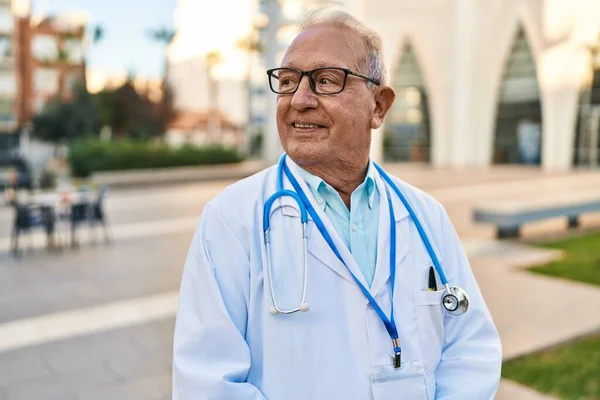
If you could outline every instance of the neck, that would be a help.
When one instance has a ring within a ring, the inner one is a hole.
[[[315,164],[313,165],[299,165],[305,170],[314,175],[319,177],[332,187],[337,191],[347,207],[350,209],[350,201],[351,195],[354,191],[365,179],[368,168],[368,158],[364,161],[359,163],[347,164],[341,163],[330,165]]]

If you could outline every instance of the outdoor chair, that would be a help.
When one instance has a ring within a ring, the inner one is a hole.
[[[71,242],[72,246],[78,246],[77,233],[78,227],[83,223],[87,223],[95,237],[95,229],[98,224],[101,224],[104,231],[104,238],[106,243],[109,243],[112,239],[106,216],[103,207],[104,201],[103,201],[107,193],[107,188],[103,186],[99,190],[97,198],[92,202],[84,202],[72,205],[70,214],[71,232]]]
[[[43,228],[46,234],[48,247],[54,247],[54,239],[56,216],[54,211],[51,207],[20,203],[13,200],[12,205],[15,211],[15,216],[13,226],[13,230],[11,238],[11,250],[14,255],[19,255],[19,241],[21,236],[26,235],[29,239],[29,249],[33,249],[32,229],[37,228]]]

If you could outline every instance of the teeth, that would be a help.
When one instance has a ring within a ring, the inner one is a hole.
[[[319,126],[314,124],[310,124],[294,123],[294,126],[298,128],[318,128]]]

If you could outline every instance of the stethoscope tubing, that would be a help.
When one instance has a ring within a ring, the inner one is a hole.
[[[317,227],[339,260],[348,268],[319,217],[307,198],[302,189],[285,164],[286,153],[279,160],[277,168],[277,191],[265,202],[263,219],[264,239],[267,253],[266,258],[271,297],[273,305],[272,313],[290,314],[299,311],[307,311],[309,306],[306,302],[308,272],[307,259],[307,228],[308,214],[311,214]],[[270,217],[273,211],[272,206],[275,201],[284,196],[292,197],[297,203],[302,226],[303,251],[303,286],[300,306],[290,310],[283,310],[277,305],[274,293],[270,255]],[[442,283],[446,290],[442,304],[452,314],[459,315],[465,312],[468,307],[469,300],[465,291],[458,287],[450,287],[447,279],[431,243],[419,219],[407,200],[398,187],[379,165],[372,163],[386,184],[386,191],[390,211],[392,244],[395,242],[395,229],[393,208],[388,186],[392,188],[407,210],[416,227]],[[355,281],[382,320],[392,339],[397,339],[398,335],[394,321],[393,310],[389,320],[370,293],[352,272],[350,272]],[[284,173],[288,178],[295,191],[283,189],[283,177]],[[448,308],[447,303],[448,298],[462,305],[454,308]],[[395,265],[395,253],[392,248],[390,261]],[[395,279],[392,275],[392,284]]]
[[[397,186],[378,164],[373,163],[379,173],[397,195],[409,213],[427,250],[436,270],[440,277],[441,283],[448,288],[448,281],[439,262],[439,260],[423,227],[409,203]]]

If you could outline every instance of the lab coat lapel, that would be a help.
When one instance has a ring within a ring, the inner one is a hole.
[[[337,257],[313,221],[308,224],[308,236],[307,250],[312,255],[343,278],[355,284],[352,274],[366,287],[368,287],[360,269],[333,225],[317,203],[308,186],[302,178],[295,170],[300,167],[291,162],[287,162],[288,167],[298,182],[325,227],[337,249],[345,262],[346,267]],[[287,196],[282,199],[282,204],[286,205],[282,210],[283,215],[298,217],[297,205],[292,198]],[[288,180],[284,179],[284,188],[293,190]],[[309,216],[309,220],[312,221],[312,217]]]
[[[390,220],[389,207],[386,189],[386,184],[378,173],[376,179],[377,188],[380,195],[380,207],[377,250],[377,257],[375,273],[373,283],[371,289],[371,294],[375,297],[385,286],[390,277]],[[396,243],[394,244],[396,251],[396,276],[398,276],[398,272],[403,266],[402,262],[408,253],[410,249],[408,242],[402,233],[400,227],[401,221],[410,216],[408,211],[391,187],[388,187],[389,193],[391,197],[395,220],[396,228]]]

